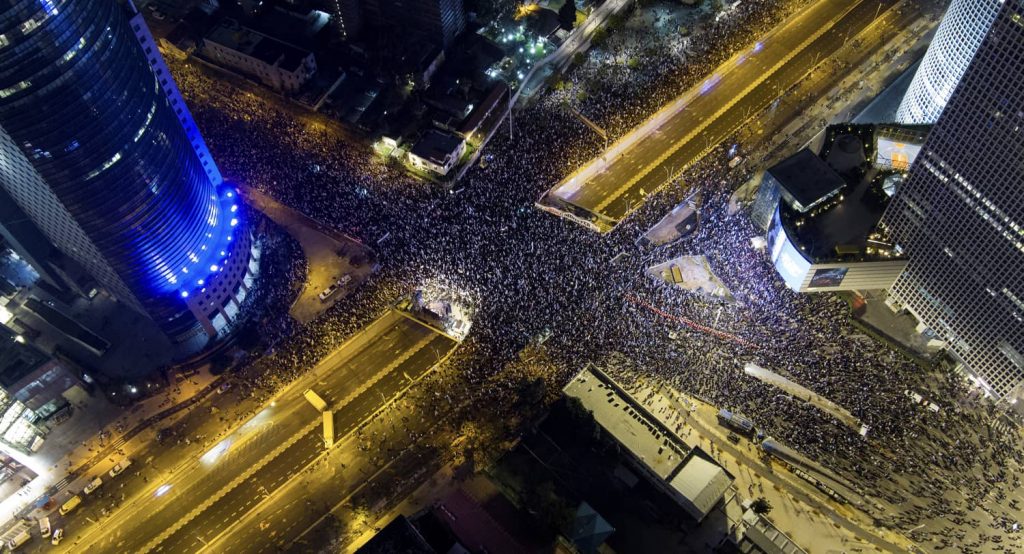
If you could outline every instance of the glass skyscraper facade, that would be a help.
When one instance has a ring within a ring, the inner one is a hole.
[[[1024,382],[1024,0],[1003,1],[976,53],[914,163],[907,181],[900,187],[882,219],[910,261],[891,289],[891,299],[914,315],[946,342],[952,354],[961,360],[978,384],[996,397],[1008,397]]]
[[[992,23],[1002,0],[952,0],[920,65],[897,111],[897,122],[909,124],[933,124],[938,119]]]
[[[365,0],[362,5],[365,11],[366,19],[374,25],[381,27],[394,27],[402,31],[403,35],[417,35],[434,42],[443,48],[449,47],[466,28],[466,16],[462,0]]]
[[[239,225],[235,194],[225,185],[140,15],[131,4],[109,0],[0,0],[0,184],[54,245],[91,273],[102,286],[124,303],[152,317],[169,336],[183,341],[201,330],[207,307],[190,307],[188,297],[216,280],[231,256],[249,256],[231,242],[250,243]],[[236,292],[242,277],[225,286]]]

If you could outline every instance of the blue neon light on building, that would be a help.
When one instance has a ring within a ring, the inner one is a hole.
[[[27,162],[0,183],[57,247],[86,268],[107,289],[128,304],[150,315],[170,336],[180,336],[198,325],[182,300],[224,266],[236,234],[241,231],[237,193],[220,182],[220,176],[148,32],[134,8],[112,0],[13,0],[6,2],[0,24],[0,117],[1,159]]]

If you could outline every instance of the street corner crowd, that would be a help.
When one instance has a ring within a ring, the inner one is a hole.
[[[760,235],[743,213],[729,214],[728,199],[740,176],[726,166],[725,151],[715,151],[645,203],[611,233],[603,236],[532,208],[540,194],[599,151],[599,141],[563,109],[565,90],[552,92],[516,114],[512,134],[498,132],[487,147],[494,161],[468,172],[457,193],[439,189],[375,160],[368,148],[321,126],[307,126],[286,108],[205,77],[197,68],[175,63],[173,70],[224,173],[377,248],[381,265],[376,275],[314,322],[300,328],[281,314],[268,314],[261,332],[269,347],[241,370],[258,398],[267,398],[395,303],[427,283],[473,305],[473,330],[444,369],[465,384],[457,391],[439,391],[434,417],[456,427],[477,414],[514,416],[519,382],[493,379],[537,336],[551,334],[544,347],[563,384],[587,363],[604,363],[612,355],[625,355],[648,380],[661,380],[720,406],[742,410],[767,433],[836,471],[885,506],[867,508],[880,524],[907,531],[927,522],[928,530],[911,533],[936,548],[955,543],[962,550],[1003,548],[1001,534],[1016,542],[1017,504],[1024,453],[1013,436],[987,426],[987,408],[961,402],[967,391],[961,377],[926,372],[878,342],[857,339],[845,304],[828,295],[800,295],[785,288],[764,252],[753,247],[750,239]],[[711,71],[738,43],[767,30],[799,4],[765,0],[742,3],[729,18],[705,24],[688,39],[686,55],[643,60],[632,79],[606,79],[608,73],[589,61],[567,77],[587,95],[583,111],[617,135],[627,131]],[[719,301],[659,283],[646,274],[647,267],[683,255],[703,255],[736,301]],[[742,373],[749,361],[792,379],[848,410],[870,428],[867,439],[818,410]],[[675,244],[653,248],[637,246],[636,239],[694,188],[703,193],[698,230]],[[306,270],[292,255],[284,268],[272,271],[266,294],[286,299]],[[912,404],[905,390],[928,389],[941,409],[937,414]],[[675,322],[664,313],[743,339],[738,342]],[[980,508],[991,530],[978,526]]]

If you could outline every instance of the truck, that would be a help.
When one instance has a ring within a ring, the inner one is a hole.
[[[27,529],[22,531],[18,534],[12,538],[8,540],[7,545],[10,550],[13,551],[20,547],[31,539],[31,534]]]
[[[320,412],[326,411],[327,405],[326,401],[310,388],[304,392],[304,397],[308,400],[310,404]]]

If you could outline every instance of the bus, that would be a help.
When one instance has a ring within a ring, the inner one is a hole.
[[[717,415],[718,423],[732,430],[749,438],[755,433],[755,427],[752,421],[744,416],[726,409],[721,409]]]

